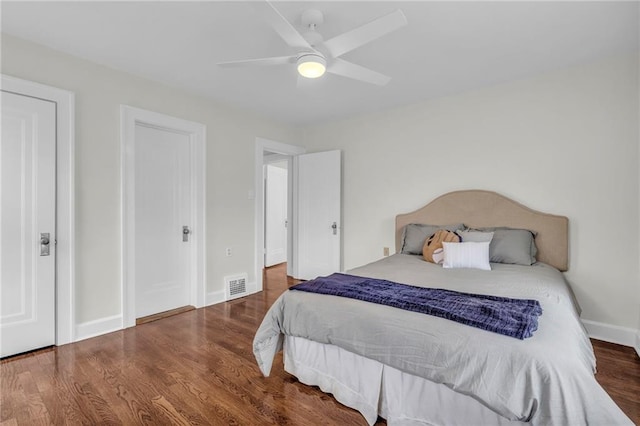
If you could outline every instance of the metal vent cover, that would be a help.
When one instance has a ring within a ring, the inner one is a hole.
[[[247,274],[241,274],[233,276],[228,276],[224,278],[226,295],[227,300],[235,299],[236,298],[241,297],[247,294]]]

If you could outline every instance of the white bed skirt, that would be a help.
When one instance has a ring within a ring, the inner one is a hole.
[[[284,345],[284,367],[287,372],[297,377],[299,381],[307,385],[317,386],[324,392],[333,394],[337,401],[360,412],[370,425],[374,424],[379,416],[384,417],[389,425],[441,425],[445,426],[492,425],[522,425],[527,423],[511,421],[499,415],[471,397],[458,393],[443,385],[406,373],[373,360],[357,355],[333,345],[322,344],[298,337],[285,336]]]

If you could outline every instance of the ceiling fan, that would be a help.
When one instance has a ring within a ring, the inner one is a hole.
[[[308,10],[303,12],[301,20],[307,31],[302,34],[295,29],[268,0],[252,4],[255,8],[289,46],[298,50],[295,55],[245,60],[217,63],[222,67],[266,66],[292,64],[296,64],[298,72],[302,77],[313,78],[321,77],[326,72],[377,85],[384,86],[390,81],[390,77],[340,58],[343,55],[376,39],[407,25],[406,17],[400,9],[376,19],[359,27],[325,41],[321,34],[317,32],[316,27],[323,22],[323,14],[317,10]]]

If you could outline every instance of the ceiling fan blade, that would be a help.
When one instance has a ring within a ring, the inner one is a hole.
[[[314,50],[312,47],[302,36],[280,13],[270,2],[265,0],[266,1],[253,2],[252,5],[273,28],[289,46],[299,48],[305,48],[310,50]]]
[[[365,44],[407,25],[407,19],[402,11],[399,9],[389,14],[383,16],[352,30],[337,36],[325,42],[324,45],[333,57],[338,57]]]
[[[327,69],[327,72],[376,85],[385,86],[392,78],[372,70],[350,62],[337,58],[332,63]]]
[[[221,67],[233,67],[256,66],[263,66],[280,65],[289,64],[295,62],[297,58],[296,56],[284,56],[280,57],[272,57],[256,59],[243,60],[224,62],[216,64]]]

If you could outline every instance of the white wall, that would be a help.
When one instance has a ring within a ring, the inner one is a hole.
[[[206,124],[207,131],[207,292],[223,291],[223,276],[248,271],[250,281],[254,281],[254,201],[247,198],[254,185],[253,171],[256,136],[297,144],[299,136],[293,128],[275,123],[154,82],[117,71],[16,38],[2,34],[2,73],[72,91],[76,93],[76,254],[76,323],[84,323],[120,315],[120,260],[121,254],[119,105],[125,104]],[[225,257],[225,247],[232,247],[233,256]]]
[[[638,57],[624,56],[551,73],[532,79],[497,86],[393,110],[306,129],[304,143],[310,152],[332,149],[343,149],[344,263],[346,269],[381,258],[384,246],[394,247],[394,218],[397,213],[412,211],[439,195],[453,190],[477,188],[496,191],[535,209],[568,216],[570,220],[570,270],[566,275],[577,295],[586,319],[636,330],[640,310],[638,292],[639,226]]]
[[[344,152],[344,266],[350,268],[382,257],[382,248],[394,246],[393,225],[396,213],[414,210],[436,196],[452,190],[474,188],[494,190],[539,210],[566,215],[570,220],[571,247],[570,270],[567,275],[589,320],[640,330],[640,248],[636,236],[640,236],[639,216],[640,196],[638,117],[638,57],[619,57],[526,80],[306,129],[303,142],[312,151],[341,148]],[[123,73],[2,34],[2,73],[76,92],[76,115],[77,323],[120,315],[120,199],[119,104],[126,104],[207,124],[207,246],[208,292],[222,291],[223,276],[246,271],[253,282],[254,206],[246,194],[253,189],[254,145],[256,136],[299,145],[303,135],[295,129],[191,95],[154,82]],[[232,247],[233,257],[224,256],[224,247]]]

